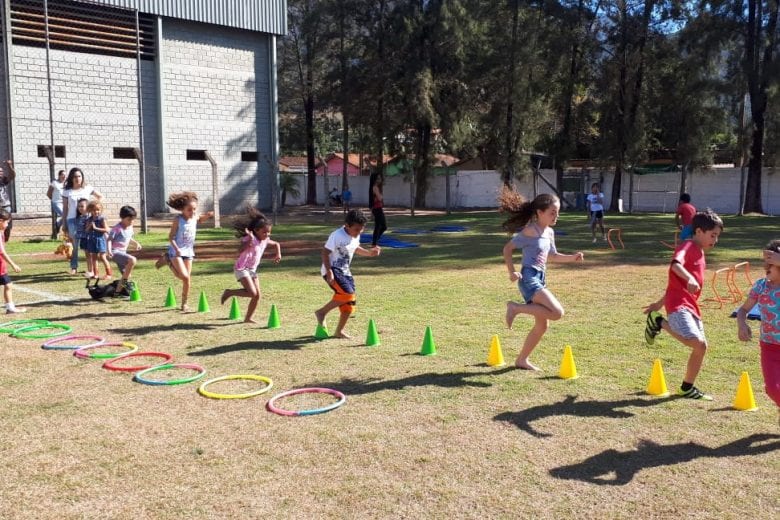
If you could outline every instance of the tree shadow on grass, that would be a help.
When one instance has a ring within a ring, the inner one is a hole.
[[[121,334],[125,334],[130,337],[136,337],[156,332],[169,331],[185,331],[190,330],[194,331],[205,330],[213,330],[219,327],[215,325],[187,323],[173,323],[175,324],[161,325],[152,325],[140,327],[116,328],[112,328],[110,332]]]
[[[658,444],[649,440],[642,440],[636,449],[625,452],[609,449],[586,459],[579,463],[555,468],[549,471],[550,475],[556,478],[570,480],[577,480],[599,485],[627,485],[640,470],[647,468],[673,465],[691,461],[698,458],[707,457],[717,458],[761,455],[780,449],[780,434],[754,434],[715,448],[711,448],[692,442],[666,445]]]
[[[407,388],[433,386],[443,388],[476,387],[481,388],[493,386],[487,382],[468,380],[473,377],[483,377],[487,374],[480,372],[452,372],[448,373],[426,373],[393,380],[367,379],[363,380],[351,379],[343,379],[339,381],[320,382],[316,385],[331,388],[336,388],[348,395],[361,395],[386,390],[403,390]],[[495,373],[490,373],[489,375],[495,375]]]
[[[287,340],[265,341],[245,341],[227,345],[223,345],[202,350],[187,353],[188,356],[210,356],[245,350],[295,350],[312,343],[312,336],[303,336],[301,337]]]
[[[581,417],[626,418],[633,417],[633,413],[620,409],[628,407],[646,407],[653,406],[677,398],[675,396],[657,399],[643,399],[639,398],[609,401],[597,401],[593,400],[576,402],[577,396],[569,395],[561,401],[550,404],[540,405],[516,412],[505,412],[495,416],[494,420],[510,422],[522,430],[536,437],[549,437],[553,435],[536,430],[530,423],[547,417],[567,415]]]

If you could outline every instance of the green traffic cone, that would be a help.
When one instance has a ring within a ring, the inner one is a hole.
[[[280,328],[280,320],[276,306],[272,304],[268,320],[267,329],[273,329]]]
[[[205,291],[201,290],[199,298],[198,312],[201,313],[206,313],[210,312],[210,310]]]
[[[133,288],[130,295],[129,301],[134,302],[138,302],[142,301],[139,288],[137,284],[133,284]]]
[[[322,325],[318,324],[314,335],[315,339],[320,340],[326,339],[330,337],[330,335],[325,325]]]
[[[431,327],[427,325],[420,354],[424,356],[432,355],[436,355],[436,348],[433,336]]]
[[[165,308],[176,308],[177,304],[173,290],[173,288],[169,286],[166,298],[164,305]]]
[[[241,313],[240,308],[237,297],[233,296],[231,301],[231,305],[229,317],[230,320],[241,320]]]
[[[376,327],[376,325],[373,319],[369,320],[367,336],[365,344],[369,347],[376,346],[380,346],[380,339]]]

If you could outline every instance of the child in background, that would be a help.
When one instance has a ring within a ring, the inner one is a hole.
[[[86,223],[87,241],[88,265],[92,268],[86,274],[87,278],[99,278],[98,262],[102,263],[105,269],[105,274],[102,279],[107,280],[112,279],[112,273],[110,265],[107,258],[107,251],[106,236],[109,231],[105,219],[102,215],[103,205],[98,201],[91,201],[87,206],[87,210],[90,215]]]
[[[213,211],[198,215],[198,197],[196,193],[188,191],[170,194],[167,205],[181,213],[173,221],[169,235],[169,246],[167,251],[161,255],[154,266],[158,269],[167,263],[176,278],[182,280],[181,308],[182,312],[189,312],[190,308],[187,303],[191,282],[192,263],[195,255],[194,248],[198,224],[214,215]]]
[[[602,240],[606,240],[605,232],[603,223],[604,207],[604,194],[600,192],[600,183],[593,183],[591,187],[591,193],[587,195],[587,203],[590,213],[590,225],[592,233],[592,242],[597,243],[596,232],[596,226],[599,226]]]
[[[13,301],[11,280],[7,273],[8,265],[17,273],[21,272],[21,268],[10,258],[5,249],[5,232],[11,220],[11,214],[6,210],[0,208],[0,283],[3,287],[3,293],[7,314],[26,313],[26,308],[16,307]]]
[[[321,272],[324,279],[334,292],[332,299],[322,307],[314,312],[319,325],[325,326],[325,318],[330,311],[338,307],[340,311],[339,321],[333,336],[337,338],[348,338],[352,337],[344,332],[344,328],[350,315],[355,312],[356,296],[355,283],[350,270],[350,266],[354,252],[361,256],[378,256],[381,252],[381,247],[375,246],[368,250],[360,246],[360,235],[364,229],[367,219],[361,210],[350,210],[346,216],[344,226],[331,233],[321,252],[322,263]]]
[[[723,229],[723,221],[711,209],[696,214],[692,222],[694,233],[692,238],[681,242],[674,252],[668,273],[668,281],[665,293],[658,301],[648,305],[643,309],[647,316],[645,332],[645,340],[648,345],[653,344],[656,336],[663,330],[692,350],[689,357],[684,378],[678,393],[682,397],[712,401],[712,397],[703,393],[693,384],[701,368],[708,345],[704,332],[698,300],[701,293],[706,266],[705,253],[715,246]],[[657,312],[661,307],[665,307],[667,314],[666,320]]]
[[[761,312],[760,337],[760,358],[766,393],[776,403],[780,412],[780,240],[774,240],[767,245],[764,252],[766,277],[756,281],[745,302],[737,311],[738,333],[738,338],[743,341],[750,341],[752,332],[746,321],[747,314],[758,302]],[[775,259],[779,261],[772,263]]]
[[[529,356],[539,343],[546,331],[550,320],[558,320],[564,316],[564,309],[552,292],[546,288],[545,277],[547,260],[557,263],[569,263],[583,260],[584,255],[581,251],[571,255],[561,254],[556,250],[553,227],[557,221],[561,204],[556,196],[549,194],[540,194],[531,201],[525,201],[518,193],[505,188],[500,195],[501,210],[510,213],[510,217],[502,224],[505,230],[516,233],[513,238],[506,243],[503,249],[503,257],[510,281],[517,283],[524,300],[523,305],[509,300],[506,306],[505,322],[510,329],[517,314],[527,314],[533,316],[535,321],[525,340],[522,348],[515,361],[515,368],[537,371],[541,370],[529,361]],[[521,272],[516,271],[513,259],[513,250],[520,247],[523,254]]]
[[[274,263],[279,263],[281,259],[281,252],[279,243],[270,239],[272,225],[259,210],[249,207],[245,215],[235,220],[234,225],[237,237],[241,238],[241,246],[238,257],[234,265],[234,273],[238,282],[242,285],[243,289],[227,289],[223,291],[220,303],[224,304],[227,299],[234,296],[250,298],[246,316],[245,323],[258,323],[252,318],[262,294],[257,270],[266,247],[270,245],[275,247]]]
[[[129,245],[134,244],[136,251],[142,250],[142,245],[133,239],[134,233],[133,222],[137,215],[136,210],[130,206],[124,206],[120,208],[120,221],[109,230],[107,246],[108,257],[113,259],[120,271],[121,275],[121,279],[116,291],[119,292],[129,287],[129,281],[137,261],[136,257],[128,254],[127,249]]]
[[[75,215],[75,236],[70,238],[72,239],[74,248],[72,254],[77,256],[79,250],[84,251],[85,257],[87,261],[87,265],[85,273],[85,278],[92,278],[95,267],[90,264],[90,256],[87,250],[88,235],[87,230],[87,225],[90,215],[87,209],[89,201],[85,198],[79,198],[76,204]],[[71,271],[72,275],[75,271],[72,267]],[[71,259],[71,266],[73,266],[73,259]]]
[[[679,240],[686,240],[692,238],[693,234],[692,220],[696,214],[697,210],[691,203],[691,195],[684,193],[680,196],[680,200],[675,215],[675,223],[680,231]]]

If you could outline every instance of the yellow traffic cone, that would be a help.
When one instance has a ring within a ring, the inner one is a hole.
[[[647,388],[647,393],[654,396],[665,397],[669,395],[669,393],[665,379],[660,359],[655,359],[654,362],[650,379]]]
[[[748,372],[742,372],[740,380],[733,405],[736,410],[745,411],[752,411],[757,409],[757,408]]]
[[[565,347],[560,367],[559,373],[559,377],[563,379],[574,379],[578,378],[577,370],[570,345],[565,345]]]
[[[487,359],[487,366],[504,366],[505,364],[501,347],[498,335],[494,335],[491,340],[491,342]]]

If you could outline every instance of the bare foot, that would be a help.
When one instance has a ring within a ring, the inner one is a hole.
[[[167,253],[164,253],[160,255],[160,257],[156,260],[155,265],[156,270],[157,269],[161,269],[160,268],[167,263]]]
[[[351,339],[352,337],[351,335],[344,333],[346,332],[341,331],[341,332],[334,333],[332,337],[336,338],[345,339]]]
[[[259,323],[255,320],[251,318],[246,318],[244,321],[244,323],[249,323],[256,324]]]
[[[514,319],[517,314],[516,307],[519,305],[512,301],[507,301],[506,306],[505,322],[508,328],[511,329],[513,324]]]
[[[325,314],[320,311],[315,311],[315,316],[317,320],[318,324],[324,327],[328,327],[327,326],[325,322]]]
[[[534,365],[528,361],[527,360],[523,362],[519,362],[517,361],[515,362],[515,366],[517,369],[533,371],[537,371],[539,372],[543,371],[542,369]]]
[[[190,307],[185,303],[186,304],[182,304],[181,309],[182,312],[186,313],[190,312]]]
[[[226,290],[224,290],[221,296],[221,297],[220,301],[223,306],[225,302],[228,298],[228,291]]]

